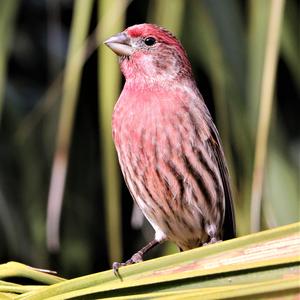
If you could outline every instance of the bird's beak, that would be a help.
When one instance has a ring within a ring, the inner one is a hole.
[[[107,46],[119,56],[129,56],[133,53],[133,49],[130,43],[130,39],[126,33],[122,32],[111,37],[103,43]]]

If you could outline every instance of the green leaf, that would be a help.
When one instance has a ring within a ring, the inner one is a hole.
[[[281,40],[282,54],[293,76],[292,77],[295,83],[295,85],[298,90],[300,96],[300,67],[299,69],[300,61],[300,57],[299,52],[300,54],[299,31],[299,10],[296,5],[296,2],[292,1],[287,1],[286,6],[285,15],[283,21]]]
[[[285,2],[284,0],[272,0],[270,8],[270,14],[268,20],[267,39],[265,49],[264,61],[262,75],[262,80],[260,94],[260,102],[255,149],[251,198],[251,227],[252,231],[259,231],[261,227],[260,221],[261,217],[261,208],[262,194],[264,183],[266,159],[267,156],[268,142],[274,94],[275,79],[278,59],[280,41],[281,25]]]
[[[6,81],[6,76],[8,59],[10,47],[9,48],[12,37],[15,24],[15,18],[19,5],[19,0],[4,0],[0,2],[0,35],[1,39],[0,52],[0,121],[1,123],[1,118],[4,98]]]
[[[299,287],[298,273],[300,269],[300,222],[282,227],[249,235],[235,239],[155,259],[129,266],[123,267],[119,270],[122,280],[114,276],[112,270],[72,279],[23,293],[17,299],[58,299],[71,299],[77,297],[85,297],[89,299],[104,298],[119,299],[145,299],[149,298],[184,299],[203,296],[207,299],[221,299],[235,297],[259,295],[264,297],[279,293],[283,295],[296,295]],[[2,272],[1,278],[5,278],[5,272]],[[7,291],[12,287],[8,286]]]
[[[20,263],[16,262],[8,262],[8,263],[0,265],[0,279],[12,277],[21,277],[33,280],[41,283],[50,285],[59,282],[65,280],[57,276],[50,274],[46,273],[48,272],[52,273],[51,272],[46,270],[42,270],[30,267]],[[1,285],[5,284],[2,280]],[[11,285],[10,283],[6,283],[6,284]]]
[[[84,42],[86,38],[88,31],[92,9],[93,0],[89,0],[83,1],[75,0],[73,19],[66,66],[64,76],[62,102],[59,120],[56,146],[49,190],[47,218],[47,240],[49,249],[56,250],[59,248],[59,230],[61,210],[66,177],[71,139],[78,93],[79,92],[82,69],[85,61],[85,52],[86,48]]]
[[[286,225],[292,221],[296,221],[300,219],[299,198],[299,174],[297,168],[289,162],[283,152],[278,149],[273,145],[269,152],[266,173],[266,182],[264,190],[264,196],[263,203],[264,213],[269,226],[272,227]],[[288,205],[286,204],[288,199]]]
[[[102,153],[101,162],[101,169],[103,176],[104,195],[106,227],[106,236],[110,263],[122,260],[122,254],[121,207],[120,182],[118,165],[116,153],[113,143],[112,138],[111,119],[115,102],[117,101],[120,89],[120,71],[118,63],[118,59],[115,54],[110,51],[103,43],[99,48],[98,55],[99,60],[98,69],[99,96],[98,100],[99,106],[99,129],[101,133],[100,140],[100,148]],[[99,35],[105,39],[122,31],[125,17],[125,12],[127,3],[124,1],[119,1],[99,0],[99,17],[101,24]],[[110,12],[113,12],[113,18]],[[117,16],[116,12],[120,13]]]
[[[166,28],[170,31],[175,35],[179,37],[181,34],[182,25],[182,21],[184,13],[185,5],[185,1],[179,0],[172,0],[172,5],[167,1],[154,0],[150,2],[150,6],[148,10],[149,14],[148,18],[150,23],[157,24]]]

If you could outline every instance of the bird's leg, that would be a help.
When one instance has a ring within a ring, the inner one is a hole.
[[[119,268],[123,266],[125,266],[143,261],[143,255],[148,252],[148,251],[160,243],[155,239],[154,239],[132,256],[130,259],[123,263],[115,262],[113,263],[112,268],[116,277],[119,277]]]

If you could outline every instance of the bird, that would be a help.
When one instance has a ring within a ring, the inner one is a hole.
[[[120,167],[127,186],[133,199],[155,231],[154,239],[125,262],[116,262],[111,266],[117,276],[120,267],[143,261],[144,254],[157,245],[167,240],[175,243],[181,252],[225,240],[234,238],[236,234],[233,200],[229,174],[219,134],[209,111],[197,86],[187,54],[179,40],[169,30],[154,24],[145,23],[131,26],[103,42],[119,57],[120,68],[125,78],[123,89],[115,105],[112,117],[112,135],[117,153]]]

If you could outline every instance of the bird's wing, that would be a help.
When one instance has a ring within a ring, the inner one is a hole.
[[[225,161],[225,156],[222,147],[218,132],[213,123],[211,126],[211,139],[209,139],[210,146],[217,162],[219,168],[224,189],[225,197],[225,213],[223,227],[223,235],[222,239],[225,240],[231,239],[236,237],[235,213],[234,212],[233,199],[229,179],[229,173]]]

